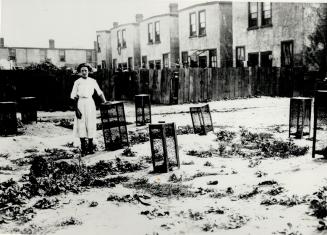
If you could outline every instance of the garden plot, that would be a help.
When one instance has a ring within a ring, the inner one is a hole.
[[[288,118],[289,98],[258,98],[209,102],[215,131],[203,136],[193,134],[191,118],[188,112],[190,105],[160,106],[153,106],[153,121],[176,122],[181,168],[165,174],[152,173],[151,152],[147,127],[136,127],[135,123],[128,125],[130,148],[108,152],[104,151],[102,131],[98,131],[96,141],[98,150],[95,154],[86,156],[80,160],[78,156],[78,141],[74,140],[70,129],[59,125],[58,120],[71,118],[73,113],[41,113],[41,122],[20,128],[20,135],[0,138],[0,212],[0,233],[110,234],[204,234],[212,232],[222,234],[314,234],[321,230],[327,230],[324,220],[327,215],[326,200],[326,162],[322,159],[312,159],[310,154],[312,142],[307,139],[288,141]],[[135,122],[134,106],[128,102],[125,107],[128,122]]]

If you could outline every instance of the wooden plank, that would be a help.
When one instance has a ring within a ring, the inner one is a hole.
[[[179,104],[183,104],[184,102],[184,91],[185,77],[185,73],[183,69],[178,69],[179,73],[179,80],[178,97],[178,102]]]
[[[212,88],[212,94],[211,99],[214,100],[218,100],[218,68],[212,68],[211,80]]]
[[[195,68],[194,84],[194,102],[199,102],[200,100],[201,91],[201,87],[200,80],[201,82],[200,73],[200,68]]]
[[[217,82],[218,88],[218,99],[220,100],[224,98],[225,96],[225,72],[223,68],[218,68],[218,84]]]
[[[189,88],[190,88],[189,96],[190,102],[194,102],[194,83],[195,69],[193,68],[189,68],[190,78],[190,84]]]
[[[183,69],[184,71],[184,77],[185,75],[184,79],[185,83],[184,84],[184,103],[189,103],[190,101],[190,72],[189,68],[185,68]]]
[[[212,92],[213,88],[212,73],[212,68],[208,68],[207,71],[207,83],[208,81],[207,85],[208,83],[207,88],[207,100],[212,100]]]

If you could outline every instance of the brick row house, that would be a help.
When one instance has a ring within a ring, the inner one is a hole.
[[[267,2],[233,2],[233,59],[234,57],[233,65],[237,67],[249,66],[253,67],[255,66],[268,67],[277,66],[275,67],[301,66],[305,64],[305,48],[310,45],[309,37],[315,29],[315,25],[317,22],[319,4],[313,3],[289,3]]]
[[[220,67],[231,66],[232,62],[232,2],[209,2],[207,3],[199,4],[188,7],[179,11],[179,25],[180,53],[181,62],[184,66],[197,67]]]
[[[155,68],[160,69],[165,67],[172,68],[177,66],[192,67],[247,67],[262,66],[266,67],[301,66],[306,63],[305,52],[306,47],[310,45],[309,37],[315,29],[318,21],[318,11],[322,3],[240,2],[213,1],[197,4],[178,10],[178,5],[174,3],[169,4],[169,13],[153,16],[143,20],[143,15],[137,14],[135,23],[120,25],[116,23],[113,28],[101,34],[102,30],[97,32],[98,49],[98,66],[118,68]]]
[[[168,68],[175,67],[178,62],[179,56],[179,50],[178,27],[178,4],[170,4],[169,7],[170,9],[169,13],[150,17],[144,20],[140,24],[140,33],[141,55],[142,68],[153,68],[160,69],[165,67]]]
[[[111,49],[106,50],[111,51],[112,65],[114,69],[119,67],[123,68],[139,68],[137,67],[162,69],[163,67],[172,68],[179,66],[190,67],[211,67],[232,66],[232,3],[214,1],[195,5],[179,10],[177,3],[169,3],[169,13],[153,16],[143,20],[139,14],[136,16],[136,23],[118,26],[118,25],[109,30],[111,36],[106,38],[107,42],[105,44],[111,45]],[[120,41],[125,43],[127,33],[127,29],[122,29],[127,26],[134,27],[131,40],[134,44],[134,48],[138,48],[138,44],[140,50],[134,50],[134,53],[126,48],[133,48],[128,46],[128,42],[122,46],[118,46]],[[98,67],[104,67],[110,65],[111,62],[98,58]],[[103,45],[104,41],[104,35],[100,35],[98,30],[97,35],[98,44]],[[129,67],[129,63],[133,59],[134,65]],[[100,54],[108,53],[101,51]],[[101,58],[105,58],[102,54]],[[117,33],[119,30],[121,34]]]

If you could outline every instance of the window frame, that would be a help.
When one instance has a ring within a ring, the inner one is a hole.
[[[122,44],[121,45],[120,31],[122,30],[117,30],[117,48],[121,48]]]
[[[14,48],[9,48],[9,60],[17,61],[16,60],[17,56],[16,55],[16,49]]]
[[[196,12],[190,12],[189,15],[189,37],[195,37],[197,36],[196,19]],[[193,27],[192,29],[192,15],[194,15],[194,31],[192,31]]]
[[[155,67],[155,60],[150,60],[148,61],[149,65],[149,69],[154,69]]]
[[[100,43],[99,42],[100,35],[97,35],[97,52],[100,53],[101,51]]]
[[[154,42],[156,43],[160,43],[160,21],[155,21],[154,24]],[[158,26],[158,35],[157,32],[157,24]]]
[[[281,67],[293,67],[294,65],[294,40],[288,40],[284,41],[281,41]],[[289,64],[285,64],[285,56],[283,50],[283,45],[287,45],[285,44],[289,44],[291,45],[290,50],[291,48],[290,55],[290,62]]]
[[[154,60],[154,65],[156,70],[160,70],[162,67],[161,60]],[[159,63],[159,67],[158,65]]]
[[[202,10],[198,12],[198,32],[199,30],[198,36],[206,36],[206,10]],[[202,23],[204,23],[204,26],[205,27],[201,27],[201,20],[201,13],[204,13],[204,22],[203,21]]]
[[[62,62],[66,62],[66,55],[65,50],[59,50],[59,61]],[[63,55],[61,54],[63,51]]]
[[[247,66],[250,67],[256,67],[254,66],[258,67],[259,65],[259,52],[250,52],[252,53],[248,53],[248,62]],[[250,55],[257,55],[257,65],[253,66],[250,64],[249,66],[249,63],[250,59],[249,61]]]
[[[122,48],[126,48],[127,47],[126,38],[126,29],[122,29],[121,32],[122,47]]]
[[[182,63],[183,67],[188,67],[189,66],[189,62],[188,57],[189,59],[188,51],[182,51],[181,54]],[[186,62],[183,60],[185,56],[186,54]]]
[[[272,58],[272,55],[272,51],[262,51],[264,52],[260,52],[260,67],[272,67],[272,59],[271,60],[269,66],[262,66],[263,56],[266,55],[271,55]]]
[[[147,56],[142,56],[141,58],[142,68],[148,68],[147,67],[147,62],[148,64]],[[144,67],[143,66],[144,64]]]
[[[163,56],[163,61],[162,59],[163,63],[162,62],[163,66],[161,67],[165,68],[169,68],[169,53],[164,53]]]
[[[259,6],[258,2],[248,2],[248,29],[253,29],[258,28],[258,12],[259,14],[258,10],[259,10],[258,8]],[[251,4],[255,4],[254,3],[256,4],[256,12],[251,12]],[[256,14],[256,17],[254,21],[253,19],[255,18],[252,18],[252,14]]]
[[[154,42],[153,27],[154,29],[153,24],[151,21],[149,24],[148,22],[148,42],[149,44],[153,44]],[[150,27],[151,25],[151,29]]]
[[[272,3],[270,2],[261,2],[261,26],[271,26],[272,24]],[[264,10],[264,4],[266,3],[270,3],[270,7],[269,10]],[[270,16],[269,18],[265,18],[265,13],[266,11],[270,11]]]
[[[246,61],[246,55],[245,46],[236,46],[235,49],[236,66],[237,67],[244,67],[244,61]],[[239,54],[240,56],[239,51],[241,49],[243,49],[243,60],[240,60],[239,58]],[[243,63],[240,63],[241,62]]]
[[[217,53],[217,49],[210,49],[209,52],[209,68],[214,68],[218,67]],[[215,58],[214,60],[212,59]],[[212,53],[213,52],[215,53]]]

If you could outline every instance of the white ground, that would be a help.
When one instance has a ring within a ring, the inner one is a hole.
[[[209,193],[192,198],[161,198],[153,196],[148,201],[150,206],[134,203],[110,202],[106,200],[109,195],[121,195],[141,193],[120,185],[114,188],[90,189],[80,194],[69,194],[57,196],[60,201],[59,207],[55,209],[39,210],[31,221],[22,225],[11,223],[0,226],[0,232],[12,234],[14,227],[22,232],[66,234],[190,234],[205,234],[202,228],[207,224],[221,226],[213,228],[213,234],[317,234],[318,220],[309,214],[308,202],[291,207],[279,205],[265,206],[259,204],[268,195],[264,193],[273,186],[260,186],[261,193],[248,199],[240,199],[236,196],[248,192],[264,180],[274,180],[286,190],[276,198],[290,197],[294,195],[311,197],[313,193],[326,184],[326,162],[322,159],[311,159],[312,142],[306,139],[295,140],[295,144],[310,146],[310,150],[305,156],[282,159],[275,158],[261,160],[257,166],[249,167],[250,160],[239,157],[223,157],[201,158],[185,154],[190,150],[207,150],[219,148],[214,134],[210,133],[204,137],[192,134],[178,136],[179,153],[181,162],[195,161],[194,165],[181,165],[180,169],[164,174],[149,174],[152,169],[152,165],[146,170],[125,174],[132,178],[147,177],[150,182],[167,183],[169,176],[173,174],[187,178],[198,172],[208,172],[219,173],[219,175],[200,177],[190,181],[183,181],[183,185],[189,185],[195,190],[199,187],[213,189],[217,192],[224,192],[229,186],[234,190],[234,194],[219,199],[209,197]],[[288,139],[289,98],[257,98],[210,102],[213,123],[216,132],[223,129],[239,132],[241,126],[253,132],[271,132],[277,138]],[[0,171],[0,182],[12,178],[18,181],[22,174],[28,172],[29,166],[17,167],[11,160],[24,157],[26,149],[65,148],[63,145],[73,141],[77,147],[80,142],[73,138],[71,130],[56,126],[54,122],[40,122],[24,127],[24,135],[0,137],[0,153],[9,153],[9,159],[0,158],[0,166],[13,166],[15,171]],[[153,124],[158,121],[175,122],[177,126],[192,125],[189,110],[190,104],[169,106],[152,106]],[[108,152],[101,150],[84,158],[85,164],[92,164],[100,160],[110,160],[118,156],[126,160],[134,160],[142,156],[150,156],[150,144],[147,142],[132,146],[132,150],[138,154],[136,158],[120,156],[123,150]],[[39,112],[38,116],[43,120],[51,120],[74,117],[72,112]],[[147,210],[151,211],[156,208],[160,211],[169,211],[169,215],[153,218],[149,218],[139,212]],[[222,225],[233,224],[233,218],[241,215],[245,221],[239,229],[223,229]],[[125,103],[125,110],[128,122],[135,122],[133,103]],[[58,225],[71,216],[81,221],[81,225],[61,226]],[[211,207],[224,209],[225,214],[203,213]],[[197,220],[190,218],[189,211],[201,213],[202,217]],[[127,130],[147,130],[147,127],[137,127],[132,123]],[[98,131],[97,142],[100,147],[102,142],[102,132]],[[91,201],[97,201],[100,205],[92,208],[88,206]],[[206,183],[217,179],[219,184],[211,186]],[[268,174],[258,178],[255,173],[260,171]],[[203,166],[208,160],[213,166]],[[31,204],[39,198],[33,198]]]

